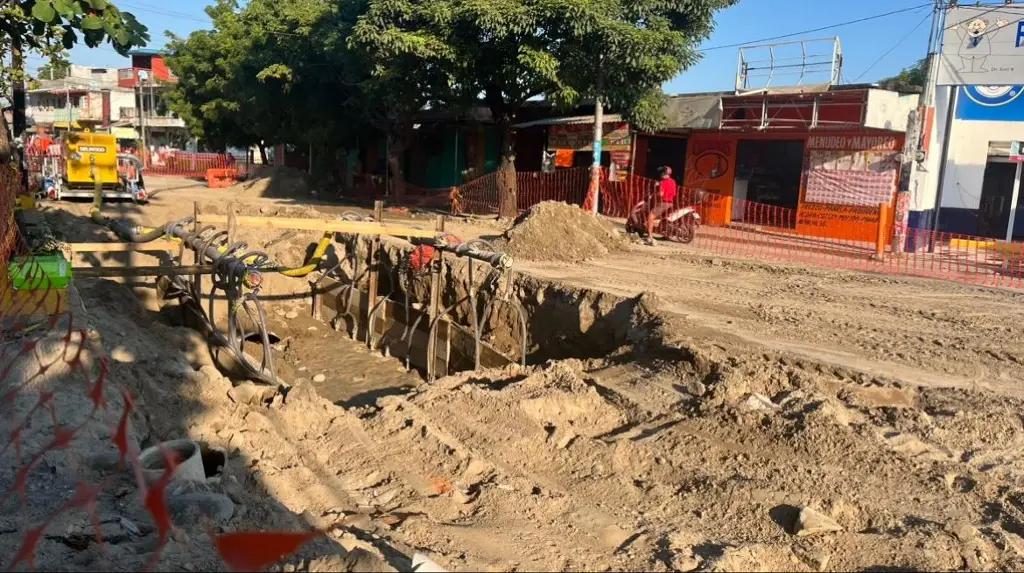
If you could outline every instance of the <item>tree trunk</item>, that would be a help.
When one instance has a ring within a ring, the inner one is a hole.
[[[399,143],[394,137],[389,135],[389,139],[387,163],[387,167],[390,172],[391,179],[393,183],[394,193],[394,200],[399,201],[404,199],[406,188],[406,184],[403,176],[400,158],[401,154],[404,150],[404,146]]]
[[[515,166],[515,154],[511,122],[509,118],[503,118],[499,123],[502,136],[501,155],[497,175],[497,184],[499,200],[498,210],[499,218],[504,219],[512,219],[518,216],[517,193],[517,180]]]
[[[261,142],[257,145],[260,153],[261,161],[264,166],[267,166],[269,162],[267,153],[265,145]]]
[[[13,143],[5,115],[0,111],[0,167],[3,167],[11,161],[13,152],[12,147]]]

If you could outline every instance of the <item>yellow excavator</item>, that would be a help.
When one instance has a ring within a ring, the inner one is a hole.
[[[117,142],[114,135],[83,130],[69,132],[62,143],[63,157],[51,156],[44,157],[42,170],[43,180],[41,193],[53,201],[68,198],[93,198],[98,188],[102,190],[102,199],[130,199],[138,203],[145,203],[149,197],[144,185],[141,161],[134,155],[117,153]],[[66,168],[61,169],[61,162]]]

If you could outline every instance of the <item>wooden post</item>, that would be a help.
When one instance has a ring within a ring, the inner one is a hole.
[[[194,228],[197,232],[201,227],[200,221],[201,211],[200,204],[196,201],[194,204]],[[202,293],[201,280],[201,275],[195,273],[192,278],[197,293]],[[203,256],[196,247],[193,251],[193,261],[194,265],[198,265],[202,263]]]
[[[236,209],[233,206],[229,211],[228,215],[227,232],[227,246],[233,244],[237,229]]]
[[[440,313],[441,295],[441,277],[443,270],[443,255],[442,251],[436,251],[436,259],[432,261],[430,293],[428,312],[428,332]],[[436,347],[436,337],[428,335],[427,358],[427,381],[431,382],[435,378],[436,362],[437,358]],[[444,233],[445,219],[444,215],[438,215],[435,222],[435,230],[439,233]]]
[[[369,279],[367,301],[367,310],[366,343],[371,350],[375,348],[374,335],[374,318],[371,313],[378,301],[380,235],[374,235],[370,242],[369,265]],[[383,201],[377,199],[374,203],[374,218],[378,223],[382,223],[383,210]]]
[[[888,224],[887,219],[888,205],[885,203],[880,203],[878,209],[878,224],[876,240],[876,246],[875,257],[878,261],[884,259],[886,244]]]

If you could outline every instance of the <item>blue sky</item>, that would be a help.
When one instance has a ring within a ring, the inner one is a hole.
[[[728,90],[733,88],[738,49],[715,47],[749,42],[929,4],[928,0],[741,0],[737,4],[717,15],[715,33],[701,45],[705,50],[703,60],[666,85],[667,93],[679,93]],[[806,35],[797,39],[839,36],[844,56],[842,79],[846,83],[869,82],[893,75],[925,54],[931,9],[926,6],[883,18]],[[164,29],[182,35],[209,24],[203,9],[209,0],[179,0],[172,2],[153,0],[116,0],[117,6],[132,13],[149,28],[153,39],[149,47],[161,47],[164,42]],[[128,61],[108,47],[92,49],[81,46],[72,50],[72,61],[79,64],[112,67],[128,67]],[[28,64],[34,69],[42,62],[34,57]],[[760,60],[764,55],[752,55]]]

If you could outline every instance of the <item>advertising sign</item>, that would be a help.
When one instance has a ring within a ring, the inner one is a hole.
[[[891,202],[896,186],[899,164],[897,156],[900,150],[900,143],[895,136],[837,136],[810,136],[806,147],[805,202],[837,206],[876,207],[881,203]]]
[[[550,126],[548,149],[569,149],[579,151],[588,151],[592,149],[594,132],[592,124],[567,124]],[[601,143],[600,151],[630,151],[631,137],[628,123],[619,122],[617,123],[604,123],[603,128],[603,137]]]
[[[1001,86],[1018,84],[1024,75],[1024,4],[996,4],[957,7],[947,10],[941,51],[939,59],[937,85],[972,85]]]
[[[996,86],[979,85],[960,87],[960,96],[957,100],[956,118],[961,120],[974,121],[1024,121],[1024,85],[1014,85]]]

